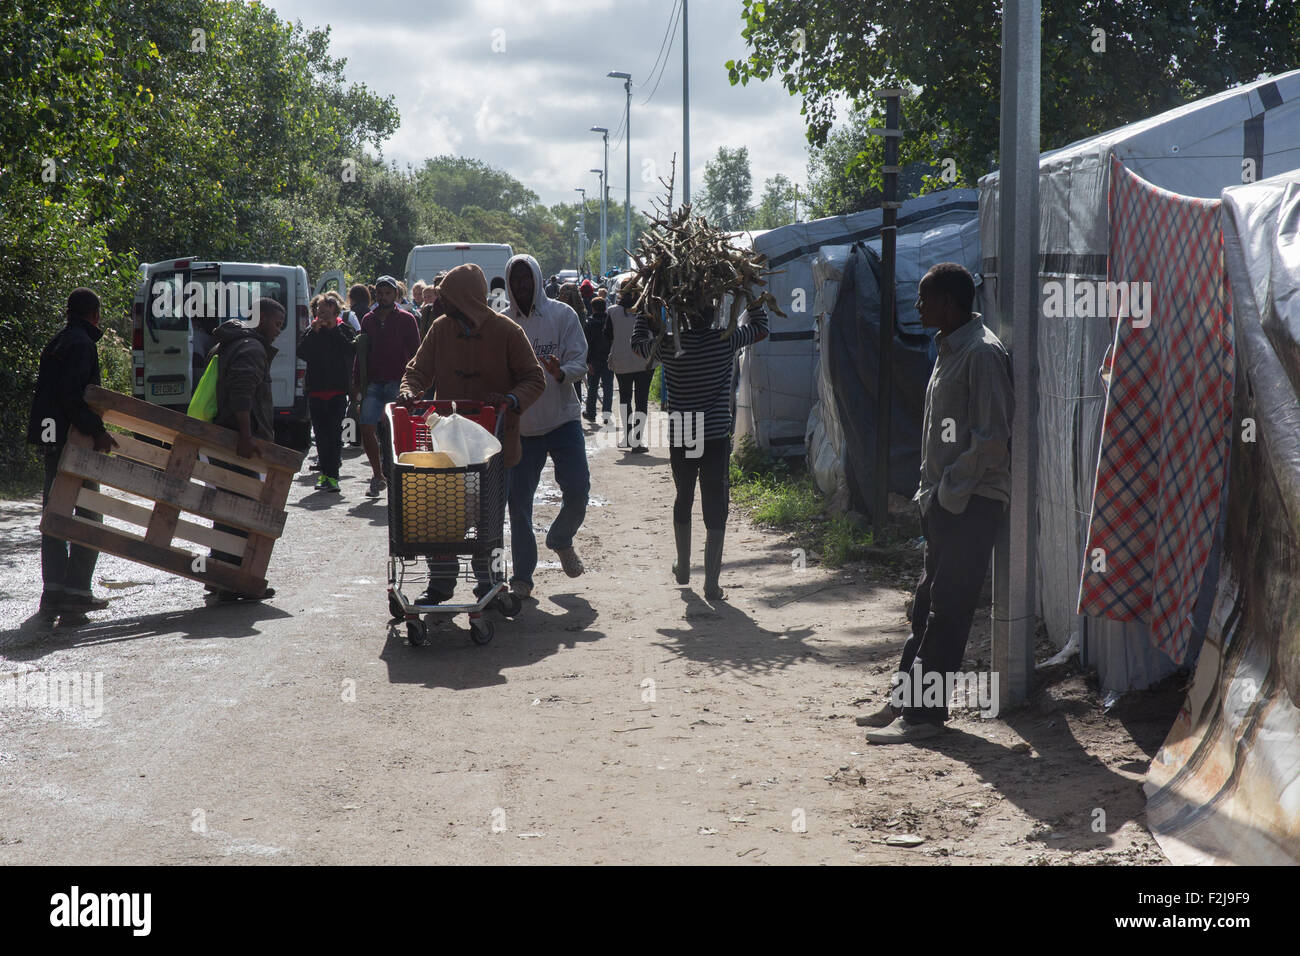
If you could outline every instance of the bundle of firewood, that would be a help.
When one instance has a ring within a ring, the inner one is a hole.
[[[734,235],[709,224],[703,216],[692,216],[689,203],[673,210],[672,203],[676,156],[669,182],[660,181],[668,190],[668,201],[654,200],[657,211],[651,217],[651,228],[639,238],[636,250],[630,251],[635,273],[622,287],[634,297],[634,311],[645,313],[657,320],[660,308],[665,310],[670,324],[659,332],[661,337],[675,326],[697,323],[708,308],[718,309],[726,296],[731,296],[729,320],[722,337],[731,335],[743,310],[766,303],[780,317],[785,317],[772,293],[762,288],[766,286],[765,255],[734,246],[731,241]]]

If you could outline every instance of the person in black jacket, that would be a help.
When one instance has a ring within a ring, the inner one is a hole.
[[[306,362],[305,390],[309,400],[309,409],[319,455],[320,475],[315,486],[318,491],[340,492],[339,473],[341,463],[342,423],[347,409],[355,347],[355,332],[347,323],[341,321],[337,302],[325,296],[319,305],[316,317],[298,345],[298,356]]]
[[[26,441],[44,447],[43,505],[47,502],[70,427],[92,438],[95,450],[106,453],[117,447],[117,442],[108,434],[100,417],[84,402],[85,386],[101,382],[97,343],[102,335],[99,297],[89,288],[77,288],[67,298],[67,323],[42,350]],[[91,587],[98,551],[43,534],[41,551],[43,587],[39,610],[48,621],[58,616],[62,623],[84,622],[85,611],[106,609],[108,602],[94,597]],[[76,516],[101,523],[102,515],[77,507]],[[97,482],[83,482],[84,487],[98,491]]]
[[[588,344],[588,364],[587,393],[584,419],[595,423],[598,385],[603,391],[602,405],[603,423],[609,423],[612,410],[614,373],[607,367],[611,343],[606,331],[607,310],[605,299],[595,296],[589,304],[590,314],[583,325]]]

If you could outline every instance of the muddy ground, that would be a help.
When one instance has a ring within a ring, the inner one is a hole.
[[[0,503],[0,676],[9,681],[33,671],[102,674],[102,698],[67,710],[7,704],[0,711],[0,863],[732,863],[1019,864],[1160,863],[1164,859],[1145,826],[1141,779],[1182,698],[1176,687],[1128,700],[1106,715],[1084,676],[1065,671],[1025,709],[990,720],[964,712],[929,746],[868,747],[852,717],[882,701],[904,639],[910,570],[867,562],[837,570],[793,567],[790,539],[752,526],[733,507],[722,582],[729,600],[712,606],[702,599],[703,530],[697,512],[695,562],[689,587],[671,582],[671,484],[665,449],[627,457],[593,432],[589,437],[594,501],[577,543],[587,574],[570,580],[544,548],[533,599],[513,623],[497,617],[495,640],[483,647],[471,643],[462,619],[419,649],[386,623],[386,505],[364,498],[365,458],[348,448],[341,497],[314,492],[305,470],[290,495],[288,528],[271,561],[276,597],[263,604],[205,606],[201,585],[107,556],[98,565],[95,587],[113,602],[80,628],[49,628],[33,617],[39,593],[38,501]],[[968,649],[969,665],[988,667],[988,624],[983,612]],[[549,468],[535,517],[543,530],[559,504]]]

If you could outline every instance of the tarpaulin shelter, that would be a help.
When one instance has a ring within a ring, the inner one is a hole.
[[[1300,166],[1300,70],[1245,85],[1042,155],[1040,162],[1040,281],[1047,301],[1048,284],[1068,283],[1067,289],[1107,280],[1113,238],[1109,203],[1113,161],[1147,185],[1181,197],[1215,199],[1226,188]],[[1120,691],[1148,686],[1176,669],[1176,661],[1153,644],[1148,624],[1079,614],[1080,582],[1093,504],[1106,391],[1100,372],[1115,338],[1109,313],[1063,316],[1041,307],[1038,323],[1038,541],[1029,543],[1038,553],[1039,614],[1057,648],[1076,638],[1084,664],[1096,667],[1106,690]],[[980,297],[987,321],[1011,349],[1015,348],[1010,321],[998,310],[998,174],[980,179],[979,198],[983,284]],[[1214,589],[1202,588],[1192,614],[1194,638],[1204,633]],[[1211,544],[1203,578],[1212,584],[1217,575],[1218,546]]]
[[[781,456],[803,456],[809,414],[818,397],[818,363],[815,344],[815,286],[811,263],[824,246],[847,245],[880,237],[883,213],[878,209],[789,225],[751,235],[752,249],[767,256],[769,268],[779,273],[767,280],[787,318],[771,315],[771,334],[760,349],[746,349],[741,356],[737,389],[736,444],[749,434],[760,448]],[[908,200],[898,212],[899,235],[923,232],[945,224],[967,222],[976,216],[979,201],[974,190],[948,190]]]
[[[1300,591],[1300,172],[1295,171],[1222,192],[1221,227],[1237,349],[1233,424],[1222,565],[1207,633],[1187,700],[1147,776],[1148,822],[1166,854],[1176,863],[1300,864]]]
[[[806,440],[810,470],[833,511],[870,512],[875,481],[878,364],[883,275],[879,237],[847,246],[825,246],[813,259],[817,360],[817,400],[807,417]],[[889,492],[911,497],[918,485],[924,394],[936,355],[932,334],[922,327],[914,305],[920,281],[931,265],[955,260],[977,275],[980,265],[978,220],[972,216],[964,220],[949,220],[929,228],[900,231],[896,248],[897,321],[894,327]]]

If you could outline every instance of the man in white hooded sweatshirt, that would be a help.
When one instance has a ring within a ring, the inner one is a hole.
[[[513,566],[511,588],[523,600],[531,595],[538,552],[531,519],[535,494],[548,454],[553,462],[556,481],[562,493],[562,505],[546,536],[546,546],[556,552],[567,575],[575,578],[583,573],[583,567],[572,542],[585,517],[590,485],[584,433],[580,423],[581,409],[573,384],[587,375],[587,341],[578,316],[568,304],[547,297],[538,261],[527,255],[516,255],[507,262],[506,275],[510,306],[505,314],[523,328],[546,375],[546,390],[520,417],[522,457],[508,474],[508,498]]]

